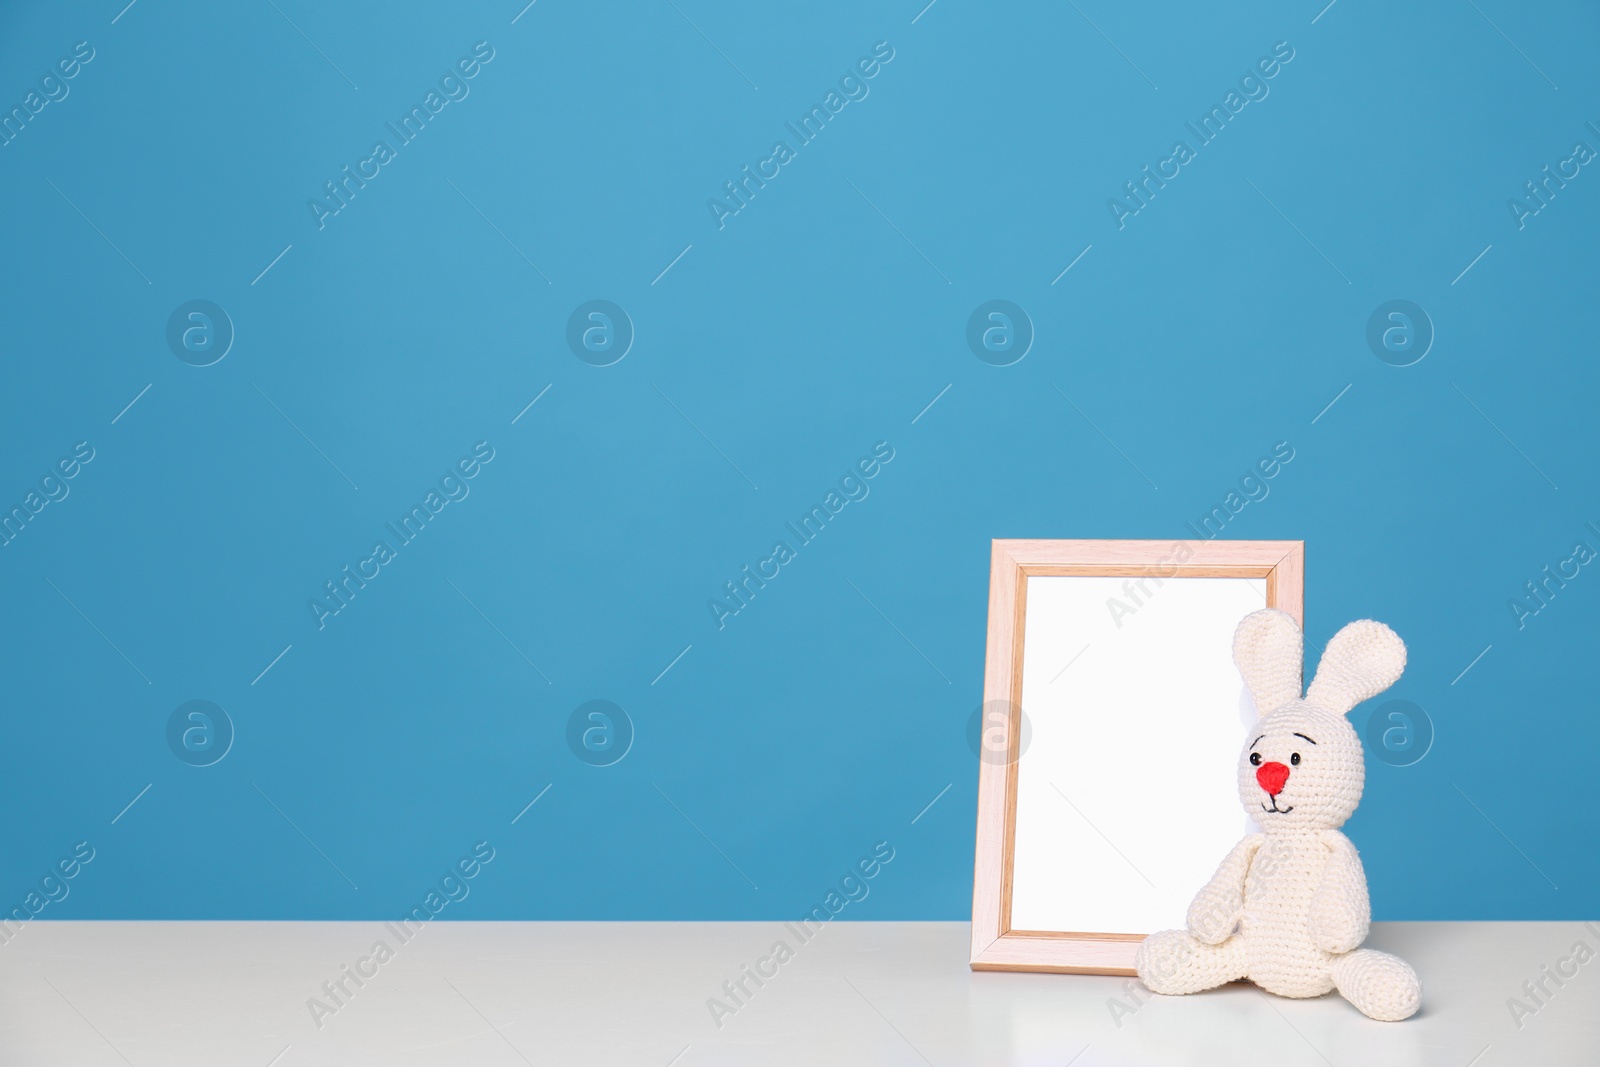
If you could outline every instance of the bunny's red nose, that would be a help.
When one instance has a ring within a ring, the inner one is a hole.
[[[1269,762],[1260,766],[1256,773],[1257,780],[1262,789],[1274,797],[1281,792],[1290,774],[1289,766],[1276,762]]]

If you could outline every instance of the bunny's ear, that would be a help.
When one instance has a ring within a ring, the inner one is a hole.
[[[1259,714],[1264,716],[1299,698],[1301,694],[1303,639],[1299,627],[1291,615],[1276,609],[1264,609],[1247,615],[1239,624],[1232,643],[1234,660],[1250,692]]]
[[[1400,678],[1406,663],[1406,649],[1398,634],[1382,623],[1370,620],[1360,620],[1346,625],[1328,643],[1306,697],[1307,702],[1340,714],[1346,713],[1358,704],[1384,691]]]

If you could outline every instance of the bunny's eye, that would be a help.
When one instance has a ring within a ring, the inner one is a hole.
[[[1301,761],[1301,756],[1297,753],[1292,753],[1290,761],[1292,765],[1299,765]]]
[[[1253,765],[1260,765],[1262,761],[1261,754],[1253,752],[1250,757],[1250,763]]]

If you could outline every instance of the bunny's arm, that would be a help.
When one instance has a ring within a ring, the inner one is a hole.
[[[1319,835],[1323,844],[1329,851],[1320,882],[1311,902],[1310,919],[1312,936],[1318,947],[1329,953],[1342,954],[1353,950],[1365,940],[1370,924],[1370,903],[1363,868],[1356,850],[1348,839],[1337,831],[1324,831]]]
[[[1258,833],[1246,837],[1230,851],[1206,886],[1196,895],[1187,913],[1187,927],[1190,934],[1203,943],[1214,945],[1223,943],[1233,932],[1243,912],[1245,879],[1254,856],[1265,835]]]

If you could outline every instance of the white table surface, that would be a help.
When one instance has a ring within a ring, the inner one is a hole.
[[[778,923],[435,923],[399,950],[318,1029],[306,1001],[381,938],[399,944],[381,923],[35,922],[0,947],[0,1064],[140,1067],[467,1064],[627,1064],[641,1067],[1020,1064],[1092,1066],[1173,1064],[1499,1067],[1600,1064],[1600,958],[1587,962],[1518,1027],[1506,1003],[1581,940],[1600,950],[1595,930],[1578,923],[1378,923],[1367,943],[1405,956],[1424,978],[1424,1008],[1401,1024],[1368,1021],[1336,995],[1312,1001],[1279,1000],[1242,983],[1199,996],[1134,1001],[1120,978],[969,971],[967,923],[834,923],[806,944],[718,1028],[706,1003],[782,938],[799,943]],[[1112,998],[1137,1011],[1113,1013]]]

